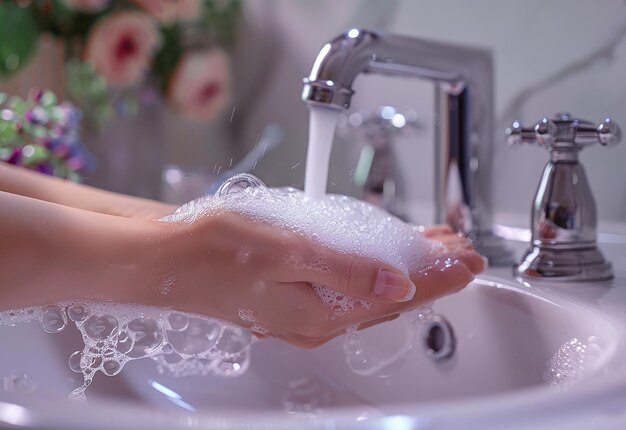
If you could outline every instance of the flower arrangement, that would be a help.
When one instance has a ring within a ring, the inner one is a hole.
[[[178,112],[189,117],[205,121],[214,119],[228,101],[230,83],[227,51],[232,44],[241,7],[239,0],[28,0],[12,1],[0,0],[0,77],[7,77],[17,72],[26,64],[36,48],[40,35],[49,34],[62,40],[66,55],[67,92],[89,118],[99,124],[114,114],[133,114],[143,105],[152,103],[159,94]]]
[[[0,92],[0,160],[44,173],[76,181],[80,180],[79,170],[86,166],[88,157],[79,140],[80,111],[68,102],[58,103],[53,93],[35,89],[30,91],[28,98],[25,100],[18,97],[9,97]]]

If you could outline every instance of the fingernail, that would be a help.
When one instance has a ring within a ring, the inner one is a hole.
[[[374,296],[385,298],[398,302],[405,302],[411,300],[414,296],[416,291],[416,287],[406,276],[384,269],[380,269],[378,272],[375,285],[373,291]]]
[[[489,261],[487,257],[481,255],[481,257],[484,263],[482,270],[483,271],[489,268]]]

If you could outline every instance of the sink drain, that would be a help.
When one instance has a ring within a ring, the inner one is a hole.
[[[431,320],[426,323],[424,339],[425,348],[429,356],[430,356],[435,360],[443,360],[451,357],[455,351],[456,341],[452,327],[448,321],[441,315],[435,315]]]

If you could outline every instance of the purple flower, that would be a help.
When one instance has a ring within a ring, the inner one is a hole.
[[[7,163],[17,165],[21,162],[22,156],[22,147],[18,147],[14,148],[11,154],[7,160],[6,161]]]
[[[53,166],[49,163],[48,162],[44,162],[35,166],[35,170],[48,175],[52,175],[54,174],[54,170]]]

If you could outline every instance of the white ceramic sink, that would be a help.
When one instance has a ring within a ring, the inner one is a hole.
[[[77,330],[67,329],[59,334],[45,334],[36,323],[0,328],[0,378],[5,378],[5,391],[0,384],[0,423],[50,428],[167,428],[188,427],[228,428],[361,427],[402,429],[415,428],[553,428],[555,422],[568,428],[586,428],[589,422],[603,422],[602,428],[625,428],[626,411],[622,411],[626,392],[626,362],[623,358],[626,344],[626,277],[621,270],[612,285],[521,285],[510,278],[510,269],[493,269],[459,293],[436,302],[433,310],[447,319],[457,340],[451,356],[438,361],[426,350],[438,343],[432,338],[427,343],[428,324],[422,326],[413,349],[405,357],[375,376],[364,376],[352,372],[346,363],[342,338],[314,350],[300,350],[277,341],[263,341],[252,346],[252,363],[245,375],[235,378],[213,376],[176,378],[160,375],[151,359],[129,362],[120,375],[109,378],[99,373],[87,392],[89,403],[69,403],[64,399],[81,382],[67,365],[68,356],[81,345]],[[387,354],[403,342],[408,319],[402,318],[365,331],[366,342]],[[25,374],[37,388],[31,392],[13,386],[10,377]],[[623,255],[626,245],[615,246],[614,255]]]

